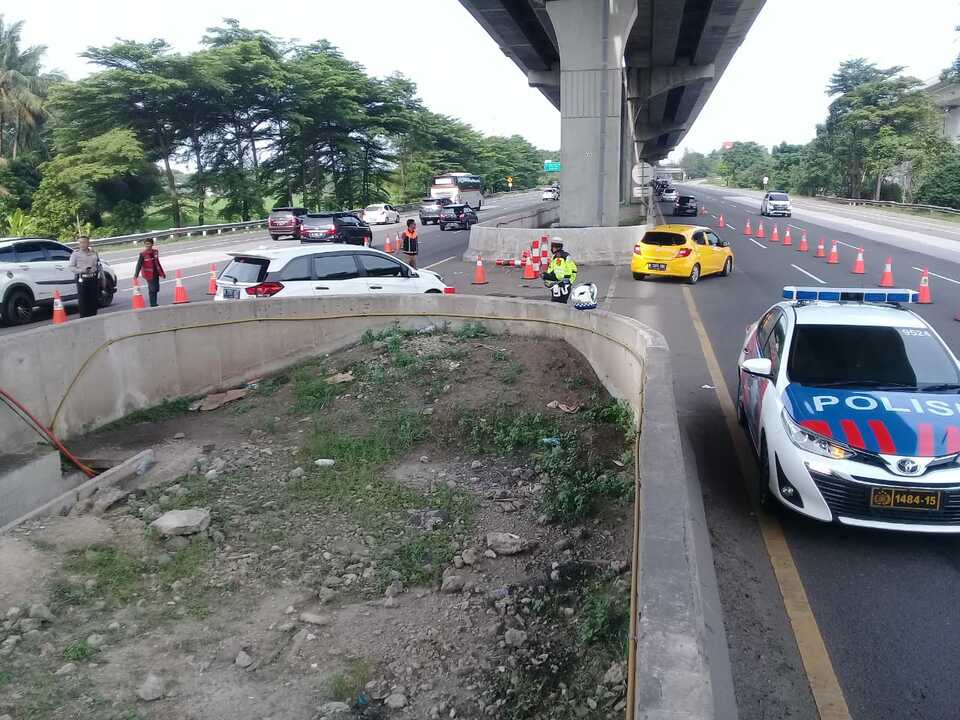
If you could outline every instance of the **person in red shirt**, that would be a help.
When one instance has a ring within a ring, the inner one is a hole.
[[[150,307],[157,307],[157,300],[160,282],[160,278],[165,278],[166,274],[160,263],[158,252],[154,247],[154,242],[151,238],[144,240],[145,249],[139,254],[134,274],[134,279],[142,275],[147,285]]]

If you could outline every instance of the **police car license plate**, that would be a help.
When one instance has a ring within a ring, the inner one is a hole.
[[[648,263],[648,270],[660,270],[662,271],[667,269],[667,265],[664,263]]]
[[[871,508],[882,509],[902,509],[936,511],[941,509],[941,491],[936,491],[899,488],[875,487],[871,489],[870,504]]]
[[[223,293],[223,297],[226,299],[239,299],[239,288],[224,288]]]

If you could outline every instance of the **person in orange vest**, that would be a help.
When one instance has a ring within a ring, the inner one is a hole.
[[[406,227],[401,237],[401,252],[406,256],[408,264],[415,269],[417,268],[416,260],[419,250],[419,239],[416,230],[416,221],[412,218],[407,220]]]
[[[160,278],[165,278],[166,274],[160,263],[158,252],[154,247],[154,240],[149,238],[144,240],[144,250],[139,254],[134,274],[134,279],[142,275],[147,287],[150,307],[157,307]]]

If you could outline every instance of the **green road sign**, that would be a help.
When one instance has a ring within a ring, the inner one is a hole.
[[[543,168],[545,172],[560,172],[561,168],[561,163],[558,161],[544,161]]]

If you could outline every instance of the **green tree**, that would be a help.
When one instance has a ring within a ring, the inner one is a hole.
[[[686,149],[679,163],[688,178],[705,178],[713,172],[714,164],[707,156],[702,153]]]

